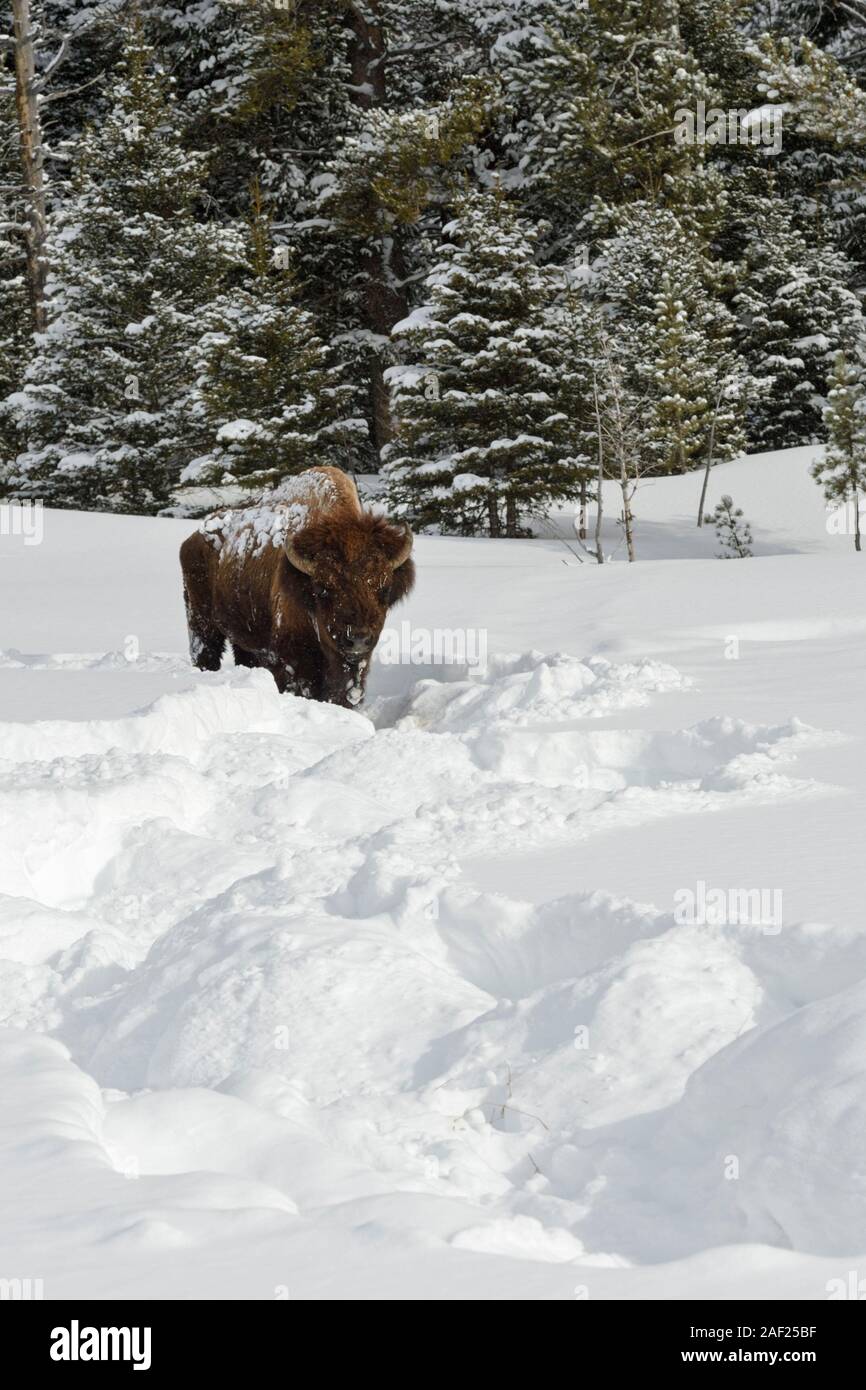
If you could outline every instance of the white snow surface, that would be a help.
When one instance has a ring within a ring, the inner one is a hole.
[[[485,669],[375,664],[364,712],[282,697],[264,672],[195,673],[187,664],[177,547],[194,522],[46,512],[42,546],[0,536],[7,603],[0,632],[0,1194],[0,1278],[43,1278],[46,1297],[566,1299],[827,1297],[828,1280],[846,1280],[866,1251],[866,947],[860,867],[866,775],[862,733],[866,559],[827,527],[803,449],[717,469],[707,504],[728,490],[753,523],[755,559],[714,560],[711,533],[692,534],[700,478],[661,480],[637,496],[638,551],[685,557],[591,566],[554,538],[498,542],[419,537],[417,590],[394,622],[487,633]],[[680,921],[675,903],[696,887],[781,894],[780,920]]]

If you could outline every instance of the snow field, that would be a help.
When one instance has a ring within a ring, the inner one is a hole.
[[[5,615],[0,664],[0,1183],[0,1275],[43,1277],[47,1297],[456,1298],[815,1297],[866,1271],[864,1011],[866,973],[859,846],[866,802],[862,730],[866,574],[847,537],[829,534],[806,450],[723,466],[713,484],[745,505],[757,535],[794,552],[723,565],[690,514],[695,478],[674,479],[639,496],[639,552],[704,556],[706,563],[582,566],[555,540],[504,543],[419,537],[420,585],[400,614],[416,630],[469,626],[488,635],[487,670],[376,665],[364,713],[280,697],[262,672],[193,673],[186,660],[176,548],[192,523],[46,513],[44,546],[0,552],[18,599]],[[675,895],[696,885],[783,890],[782,924],[681,918]]]
[[[302,1216],[377,1193],[418,1193],[446,1204],[444,1239],[456,1249],[531,1261],[629,1263],[683,1258],[706,1246],[753,1241],[827,1254],[844,1245],[852,1213],[837,1213],[823,1178],[825,1162],[859,1164],[865,1083],[833,1080],[862,1041],[858,986],[840,1018],[824,997],[866,970],[866,946],[807,928],[792,933],[783,958],[756,926],[679,926],[670,914],[591,891],[538,906],[471,888],[460,869],[466,854],[572,843],[619,824],[821,794],[826,788],[791,773],[794,753],[832,740],[796,722],[764,728],[721,717],[667,733],[591,727],[593,721],[688,685],[672,667],[650,659],[622,665],[529,653],[446,683],[422,680],[403,697],[382,697],[366,715],[278,695],[266,673],[226,671],[121,720],[0,726],[3,939],[2,1018],[12,1028],[52,1032],[82,1070],[61,1067],[57,1047],[43,1054],[71,1088],[59,1109],[94,1123],[89,1143],[104,1165],[145,1175],[218,1173],[202,1200],[217,1230],[234,1204]],[[169,1218],[138,1215],[133,1226],[148,1249],[190,1241]],[[749,1168],[739,1182],[720,1183],[720,1168],[731,1151]],[[808,1082],[777,1088],[812,1044]],[[819,1106],[821,1149],[802,1151]],[[231,1200],[221,1191],[229,1174],[244,1186]],[[20,1051],[21,1034],[5,1032],[2,1046]]]

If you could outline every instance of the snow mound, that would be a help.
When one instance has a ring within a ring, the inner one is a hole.
[[[339,729],[346,737],[370,735],[369,723],[361,716],[335,707],[325,707],[290,696],[280,696],[269,673],[257,670],[242,673],[229,670],[203,679],[191,690],[164,696],[133,717],[114,721],[43,721],[30,725],[0,722],[0,759],[12,762],[48,762],[57,757],[77,758],[87,755],[104,755],[118,749],[126,753],[157,753],[184,756],[194,749],[205,747],[217,735],[261,733],[294,740],[301,728],[327,730],[326,741]]]
[[[549,656],[534,651],[523,655],[493,657],[486,671],[467,671],[467,679],[445,682],[421,680],[404,700],[385,703],[372,713],[378,724],[411,722],[420,726],[462,732],[495,722],[518,726],[537,721],[547,723],[602,716],[610,712],[645,705],[652,694],[682,688],[688,683],[671,667],[653,660],[616,664],[598,656],[583,660],[564,654]]]

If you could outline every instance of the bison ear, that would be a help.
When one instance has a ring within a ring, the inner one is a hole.
[[[388,558],[393,569],[397,570],[407,562],[412,550],[414,538],[411,529],[407,523],[401,523],[390,528],[395,539],[393,543],[387,547]]]
[[[314,568],[314,558],[309,554],[304,553],[306,549],[303,542],[303,532],[293,536],[287,536],[285,543],[285,554],[290,563],[298,570],[308,575],[312,575]]]
[[[392,567],[392,576],[388,600],[389,608],[405,599],[413,587],[415,578],[415,565],[411,555],[413,536],[408,526],[393,526],[389,528],[391,535],[391,543],[388,548],[388,557]]]

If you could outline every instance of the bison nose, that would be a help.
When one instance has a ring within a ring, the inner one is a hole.
[[[351,653],[361,655],[370,650],[374,642],[374,635],[371,628],[348,628],[347,633],[347,646]]]

